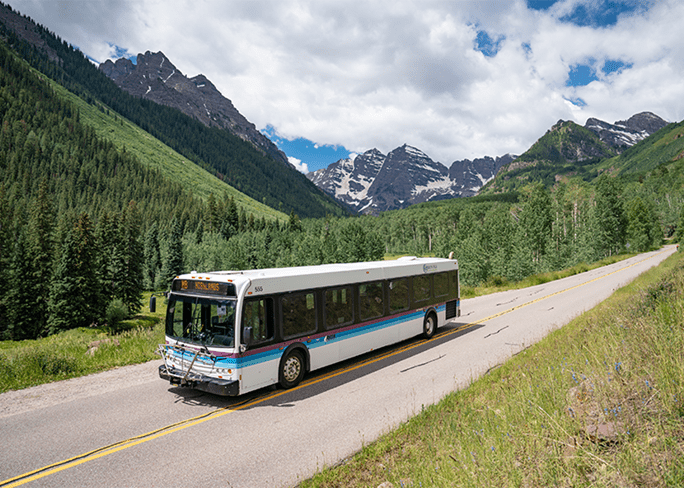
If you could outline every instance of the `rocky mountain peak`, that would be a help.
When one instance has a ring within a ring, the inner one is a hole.
[[[384,155],[378,149],[372,149],[358,156],[354,160],[344,159],[332,164],[325,168],[307,175],[317,186],[353,210],[360,213],[373,214],[388,210],[400,209],[416,203],[476,194],[479,189],[496,174],[501,165],[512,160],[513,156],[498,158],[487,157],[473,161],[455,161],[450,169],[432,159],[418,148],[405,144]]]
[[[143,54],[138,54],[135,65],[130,59],[120,58],[114,62],[108,60],[100,65],[99,69],[116,83],[120,87],[132,95],[148,99],[157,103],[175,108],[210,127],[219,127],[227,130],[253,145],[262,152],[285,164],[290,165],[286,155],[281,151],[234,107],[233,103],[222,95],[205,75],[199,74],[192,78],[185,76],[161,51],[154,53],[148,51]]]
[[[652,112],[642,112],[634,115],[625,121],[618,121],[612,124],[603,121],[595,118],[590,118],[585,122],[585,127],[597,134],[600,140],[616,150],[618,153],[644,139],[667,125],[667,122]]]

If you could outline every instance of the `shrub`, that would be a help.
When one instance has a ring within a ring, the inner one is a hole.
[[[118,299],[113,299],[107,307],[105,314],[106,323],[111,330],[117,330],[120,326],[122,321],[129,316],[129,311],[127,307],[122,300]]]

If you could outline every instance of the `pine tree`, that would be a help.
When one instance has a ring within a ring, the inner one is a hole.
[[[28,255],[32,263],[32,271],[33,275],[31,279],[34,288],[33,292],[35,307],[32,314],[36,330],[45,330],[47,326],[48,305],[51,281],[54,263],[54,236],[53,236],[55,216],[49,192],[47,180],[43,179],[40,183],[37,199],[31,210],[31,217],[29,223],[29,238]]]
[[[131,201],[128,206],[123,212],[119,220],[118,237],[112,260],[112,295],[114,299],[120,299],[126,306],[131,314],[136,313],[142,305],[141,295],[143,288],[143,248],[140,238],[140,216],[135,202]]]
[[[42,333],[42,323],[35,318],[35,285],[32,279],[33,273],[31,261],[28,257],[27,245],[24,231],[19,229],[7,273],[7,290],[4,297],[7,308],[6,327],[6,332],[10,339],[14,340],[35,339]]]
[[[101,317],[105,308],[100,279],[93,271],[97,264],[97,249],[93,231],[93,226],[87,213],[83,213],[71,230],[66,236],[63,244],[62,251],[52,284],[49,305],[48,329],[50,334],[77,327],[85,327],[97,322]]]
[[[659,224],[653,208],[643,201],[641,197],[637,196],[629,202],[627,215],[628,221],[627,234],[631,249],[642,252],[659,243],[661,233]]]
[[[179,221],[175,217],[171,223],[171,230],[168,237],[166,258],[163,263],[161,278],[162,276],[164,286],[170,286],[173,279],[183,272],[183,258],[182,235]]]
[[[550,238],[553,218],[551,212],[551,199],[545,188],[540,182],[533,186],[532,191],[520,214],[520,218],[519,225],[523,233],[524,243],[531,252],[534,263],[539,264],[543,255],[545,254],[547,243]]]
[[[152,290],[155,288],[156,279],[161,270],[161,258],[159,244],[158,226],[155,221],[148,230],[145,236],[144,249],[143,253],[144,257],[143,270],[144,268],[143,284],[145,289]]]

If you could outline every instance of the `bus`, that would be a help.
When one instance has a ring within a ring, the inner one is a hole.
[[[165,328],[165,344],[160,344],[157,352],[164,358],[158,376],[176,386],[184,386],[223,396],[236,396],[274,384],[286,389],[296,387],[308,372],[420,335],[430,339],[440,325],[460,315],[460,297],[458,263],[455,259],[403,257],[396,260],[204,273],[193,272],[176,277],[167,296],[168,301]]]

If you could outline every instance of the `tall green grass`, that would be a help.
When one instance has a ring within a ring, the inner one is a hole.
[[[157,358],[155,352],[158,344],[164,342],[163,318],[166,307],[160,306],[155,314],[144,311],[119,325],[115,331],[105,328],[80,328],[67,331],[41,339],[21,341],[0,341],[0,392],[21,389],[32,386],[89,374],[121,366],[140,363]],[[96,342],[100,342],[95,351],[88,352]]]
[[[536,487],[547,486],[628,487],[634,486],[665,487],[684,486],[684,256],[678,253],[628,286],[618,291],[607,301],[537,343],[464,390],[455,392],[333,469],[325,470],[300,485],[304,487],[377,487],[384,483],[383,487]]]

